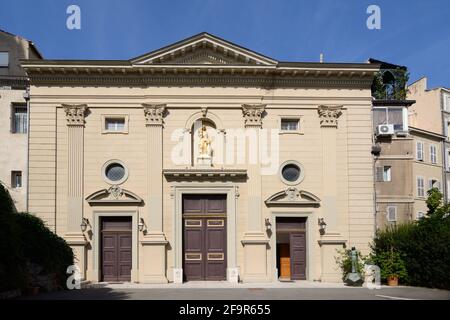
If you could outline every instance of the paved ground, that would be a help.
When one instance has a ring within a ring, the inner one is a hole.
[[[305,282],[296,283],[254,284],[205,283],[200,282],[178,285],[173,284],[159,285],[121,284],[98,284],[87,289],[65,291],[41,294],[33,297],[23,297],[19,299],[31,299],[50,300],[59,299],[68,300],[72,299],[103,300],[121,300],[126,299],[149,300],[269,300],[346,300],[427,300],[431,299],[450,300],[450,291],[412,287],[383,287],[379,289],[370,290],[366,288],[354,288],[346,287],[340,284],[321,284]]]

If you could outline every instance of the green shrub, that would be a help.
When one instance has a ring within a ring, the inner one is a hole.
[[[380,267],[381,275],[380,275],[383,280],[387,280],[390,277],[398,277],[401,281],[406,279],[407,275],[407,272],[405,264],[400,253],[396,251],[392,250],[390,251],[386,251],[382,252],[375,257],[374,256],[373,262]]]
[[[426,217],[416,222],[404,224],[386,229],[377,233],[372,245],[372,256],[375,261],[380,261],[386,258],[387,253],[394,251],[400,255],[406,269],[406,274],[403,280],[405,284],[428,287],[450,289],[450,221],[449,212],[450,206],[442,204],[442,195],[437,188],[433,188],[428,193],[427,205],[429,209]],[[382,273],[386,273],[382,265],[379,265]]]
[[[26,289],[31,282],[28,266],[31,263],[38,265],[42,268],[41,274],[55,275],[58,283],[61,287],[65,287],[66,271],[67,267],[73,264],[74,256],[71,248],[64,240],[48,229],[40,218],[27,213],[13,213],[4,209],[0,214],[0,255],[2,258],[0,261],[0,291],[15,289]],[[0,200],[10,196],[1,185],[0,192]],[[1,208],[8,208],[4,204]],[[11,206],[8,210],[12,210]]]

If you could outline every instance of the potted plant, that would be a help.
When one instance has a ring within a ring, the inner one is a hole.
[[[381,277],[386,280],[389,286],[397,286],[400,279],[405,278],[407,275],[405,264],[400,254],[396,251],[391,248],[391,250],[384,252],[378,254],[375,258],[376,263],[378,264],[381,270]]]

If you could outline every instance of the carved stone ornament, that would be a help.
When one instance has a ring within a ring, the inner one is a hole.
[[[165,104],[142,104],[144,108],[144,112],[146,120],[146,125],[148,126],[155,125],[162,126],[163,124],[163,119],[166,106]]]
[[[259,128],[262,124],[262,115],[265,109],[266,105],[260,104],[256,105],[252,105],[244,104],[243,106],[242,104],[242,109],[245,122],[245,127],[254,126],[259,126]]]
[[[108,193],[109,193],[111,199],[115,199],[117,200],[123,197],[123,192],[121,188],[119,186],[113,185],[108,189]]]
[[[318,107],[318,112],[320,120],[321,127],[337,127],[338,123],[338,119],[342,114],[342,106],[326,106],[322,105]]]
[[[293,187],[290,187],[285,190],[286,198],[286,200],[293,201],[295,201],[299,199],[300,197],[300,192],[297,188]]]
[[[72,105],[64,104],[62,105],[63,107],[66,115],[67,121],[67,125],[71,126],[74,125],[83,126],[85,123],[85,116],[87,112],[88,108],[86,104],[78,105]]]

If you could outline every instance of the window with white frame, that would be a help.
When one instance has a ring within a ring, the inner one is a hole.
[[[0,67],[8,67],[9,65],[9,52],[0,52]]]
[[[434,164],[438,163],[437,162],[437,150],[436,145],[430,145],[430,162]]]
[[[11,120],[11,132],[14,133],[27,133],[28,118],[27,111],[27,107],[24,105],[13,105],[12,109]]]
[[[420,161],[423,161],[424,157],[424,145],[422,141],[417,141],[416,144],[416,159]]]
[[[424,178],[422,177],[417,177],[417,196],[419,197],[423,197],[425,196],[424,183]]]
[[[392,180],[392,176],[391,173],[392,169],[391,166],[378,166],[380,167],[376,167],[376,181],[379,182],[389,182]]]
[[[299,129],[299,119],[297,118],[282,118],[281,121],[281,131],[298,131]]]
[[[128,131],[128,115],[102,115],[102,119],[103,125],[102,132],[105,133],[127,133]]]
[[[397,220],[397,207],[395,206],[388,206],[387,209],[387,221],[390,222],[396,222]]]

